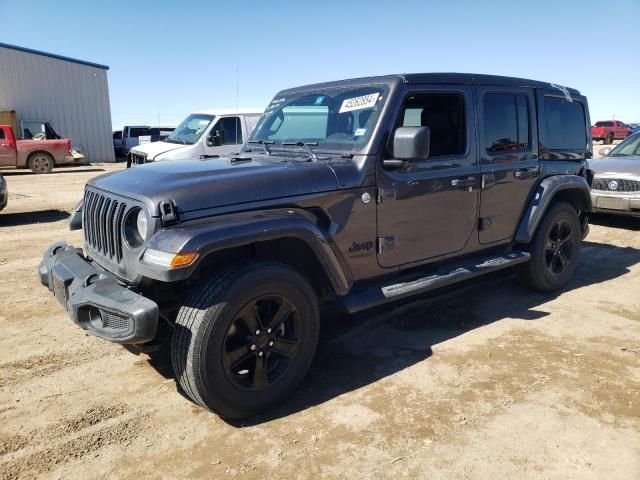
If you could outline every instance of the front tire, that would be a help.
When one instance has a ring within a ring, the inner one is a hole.
[[[229,267],[193,290],[178,313],[172,340],[172,361],[177,380],[187,395],[198,404],[226,418],[241,419],[263,412],[283,402],[297,387],[309,368],[317,346],[320,322],[316,295],[306,279],[287,265],[270,261],[252,260]]]
[[[577,212],[571,204],[564,202],[558,202],[552,206],[543,218],[535,234],[529,247],[531,259],[519,268],[520,275],[524,282],[536,290],[547,292],[557,290],[565,286],[569,281],[578,262],[582,237],[581,227]]]

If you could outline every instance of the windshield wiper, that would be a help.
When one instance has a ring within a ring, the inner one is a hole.
[[[629,156],[628,154],[622,153],[615,153],[613,154],[609,154],[610,158],[612,156]]]
[[[166,138],[165,141],[171,143],[175,143],[182,144],[186,145],[188,143],[184,140],[175,138]]]
[[[318,158],[314,151],[309,147],[313,146],[317,146],[320,144],[317,142],[308,142],[299,141],[295,142],[283,142],[282,145],[285,146],[297,146],[303,148],[310,156],[311,160],[316,161],[318,160]]]
[[[275,143],[274,141],[262,140],[248,140],[247,143],[250,144],[257,144],[261,145],[265,154],[269,156],[271,155],[271,152],[268,146]]]

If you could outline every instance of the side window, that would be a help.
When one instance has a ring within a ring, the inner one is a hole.
[[[562,98],[548,96],[544,96],[544,121],[542,126],[544,142],[544,146],[549,149],[555,149],[584,150],[587,145],[587,141],[585,113],[582,103],[575,101],[570,102]]]
[[[487,152],[494,153],[529,149],[530,143],[529,103],[527,96],[520,94],[489,93],[485,95],[483,108],[484,114],[484,142]]]
[[[0,140],[2,140],[6,139],[4,130],[2,129],[0,129]]]
[[[463,95],[456,93],[418,93],[407,96],[400,112],[400,122],[398,126],[428,126],[431,132],[430,151],[430,157],[458,155],[464,154],[466,147],[465,103]]]
[[[224,140],[223,145],[227,145],[242,144],[243,142],[241,123],[239,117],[225,117],[220,119],[214,128],[214,131],[220,131],[224,136]]]

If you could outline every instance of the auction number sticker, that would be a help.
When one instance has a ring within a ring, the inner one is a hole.
[[[375,106],[380,94],[378,93],[374,93],[366,95],[347,99],[346,98],[343,102],[339,111],[339,113],[347,112],[374,107]]]

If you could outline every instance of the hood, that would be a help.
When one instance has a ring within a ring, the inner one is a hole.
[[[131,152],[145,155],[148,160],[153,160],[157,155],[171,151],[187,147],[191,147],[193,145],[187,145],[172,143],[163,141],[159,141],[146,144],[136,146],[131,148]]]
[[[154,216],[159,216],[158,206],[161,201],[174,200],[179,214],[199,210],[329,191],[338,189],[336,177],[332,169],[323,162],[307,162],[296,160],[271,159],[266,158],[240,162],[233,162],[229,159],[185,160],[152,163],[96,177],[87,184],[102,190],[141,201],[146,204]]]
[[[640,177],[640,156],[634,156],[618,157],[615,156],[611,157],[606,157],[589,161],[589,167],[594,171],[596,175],[636,176]]]

